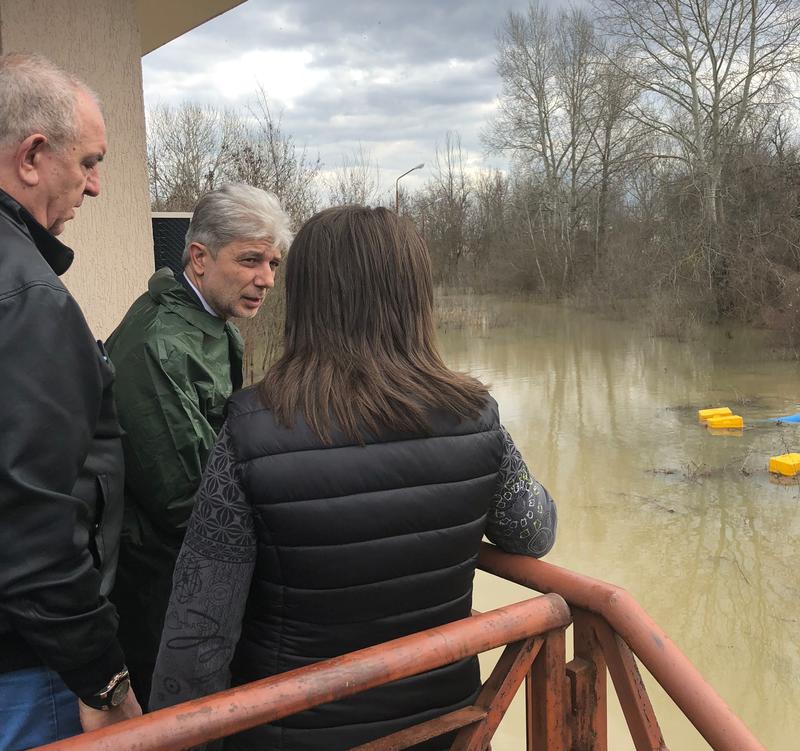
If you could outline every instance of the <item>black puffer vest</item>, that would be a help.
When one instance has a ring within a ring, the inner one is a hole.
[[[242,463],[245,492],[254,509],[258,548],[257,562],[237,654],[232,667],[234,685],[255,680],[469,616],[477,554],[503,451],[496,404],[491,397],[478,419],[460,421],[447,414],[432,414],[430,436],[386,433],[357,446],[337,432],[326,447],[300,418],[291,430],[276,425],[272,413],[262,407],[253,388],[234,394],[228,405],[228,423],[237,461]],[[228,740],[226,749],[299,749],[335,751],[363,743],[472,702],[479,685],[478,659],[472,658],[426,674],[407,679],[246,732]],[[441,739],[430,748],[445,747]]]

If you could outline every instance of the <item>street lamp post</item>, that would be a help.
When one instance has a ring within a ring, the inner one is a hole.
[[[420,169],[424,167],[424,163],[420,163],[405,172],[399,176],[396,180],[396,200],[395,204],[396,213],[399,214],[399,182],[403,177],[416,170]]]

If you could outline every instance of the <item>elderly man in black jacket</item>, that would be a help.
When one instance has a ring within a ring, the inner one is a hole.
[[[139,704],[129,687],[123,654],[116,637],[118,615],[105,597],[113,582],[122,512],[122,465],[119,427],[111,396],[113,371],[101,346],[94,339],[77,304],[58,278],[72,263],[73,252],[56,238],[86,196],[97,197],[100,189],[98,167],[106,151],[105,126],[96,98],[85,85],[39,56],[15,54],[0,57],[0,425],[3,429],[0,444],[0,751],[17,751],[140,714]]]

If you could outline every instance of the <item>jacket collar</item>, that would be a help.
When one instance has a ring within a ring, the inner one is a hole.
[[[228,324],[221,318],[209,314],[202,306],[201,302],[189,287],[176,279],[171,269],[166,266],[157,270],[151,277],[148,284],[148,292],[153,300],[171,310],[188,322],[208,335],[219,338],[226,334],[226,328],[234,328],[232,324]]]
[[[54,272],[60,276],[68,270],[74,259],[74,253],[69,247],[62,243],[44,227],[17,201],[0,188],[0,212],[5,215],[21,229],[30,235],[36,247]]]
[[[176,275],[176,280],[185,287],[207,313],[216,317],[219,317],[205,299],[200,291],[189,278],[184,271]]]

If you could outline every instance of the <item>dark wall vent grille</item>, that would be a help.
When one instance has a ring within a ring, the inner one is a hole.
[[[172,269],[176,275],[182,272],[183,268],[181,258],[184,246],[186,233],[189,226],[191,215],[167,216],[152,216],[152,224],[154,244],[155,264],[156,269],[166,266]]]

